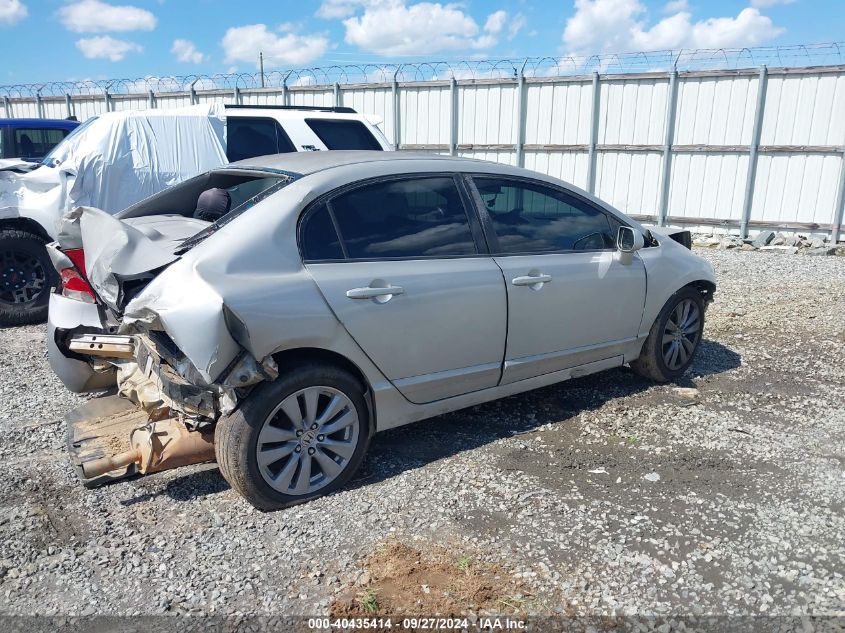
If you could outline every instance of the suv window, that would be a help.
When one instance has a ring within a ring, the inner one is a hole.
[[[68,135],[69,130],[50,128],[51,129],[39,128],[18,128],[14,130],[14,143],[17,155],[22,158],[43,158],[59,143]]]
[[[329,150],[382,150],[381,146],[370,131],[362,122],[353,120],[325,119],[317,119],[309,118],[305,120],[307,124]]]
[[[498,252],[506,254],[613,249],[615,244],[615,233],[606,213],[588,203],[558,190],[538,184],[499,178],[473,177],[473,181],[490,216],[499,244]]]
[[[328,213],[319,209],[307,217],[301,231],[302,249],[305,260],[337,259],[338,247],[351,259],[446,257],[473,255],[477,253],[464,205],[454,180],[449,177],[429,177],[386,181],[364,186],[334,197],[328,204]],[[340,233],[342,246],[333,244],[337,236],[331,221],[332,214]]]
[[[255,117],[231,117],[227,118],[227,158],[231,162],[264,155],[295,152],[295,147],[284,130],[277,121],[271,118]]]

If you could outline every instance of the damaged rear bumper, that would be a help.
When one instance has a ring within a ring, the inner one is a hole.
[[[201,417],[215,420],[221,410],[219,390],[194,384],[179,373],[174,367],[181,367],[183,373],[187,373],[186,361],[178,356],[167,340],[146,335],[134,335],[135,347],[134,362],[119,365],[119,393],[150,412],[164,408],[175,410],[191,418]]]
[[[116,374],[115,369],[104,364],[95,369],[94,363],[86,357],[70,351],[67,345],[68,338],[76,333],[103,332],[105,328],[97,305],[85,303],[64,297],[60,294],[53,293],[50,298],[47,339],[48,359],[50,366],[65,386],[74,393],[83,393],[114,388],[116,384]]]

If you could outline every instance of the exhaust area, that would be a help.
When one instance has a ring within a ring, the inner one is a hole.
[[[66,418],[68,425],[68,446],[72,461],[83,484],[91,487],[139,474],[148,474],[188,465],[215,460],[213,431],[190,430],[183,421],[175,417],[152,420],[147,412],[125,399],[115,395],[93,399],[70,412]]]

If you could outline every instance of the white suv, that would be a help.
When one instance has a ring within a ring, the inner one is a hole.
[[[63,215],[80,206],[95,207],[112,214],[182,181],[231,162],[264,155],[294,152],[332,150],[389,150],[393,149],[374,121],[346,107],[251,106],[212,104],[178,109],[112,112],[87,120],[52,151],[41,164],[16,163],[0,168],[0,327],[45,321],[50,289],[60,284],[44,245],[58,238]]]
[[[352,108],[342,107],[329,108],[289,106],[225,106],[227,135],[227,158],[232,162],[257,156],[302,151],[333,150],[389,150],[393,148],[373,121],[359,114]]]

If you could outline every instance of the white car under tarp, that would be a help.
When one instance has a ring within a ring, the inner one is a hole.
[[[0,167],[0,218],[27,218],[36,222],[53,239],[57,236],[62,216],[76,207],[87,206],[114,213],[140,200],[198,174],[227,163],[225,111],[221,103],[174,109],[107,113],[87,122],[78,128],[45,159],[45,165],[28,172],[22,172],[16,161]]]

